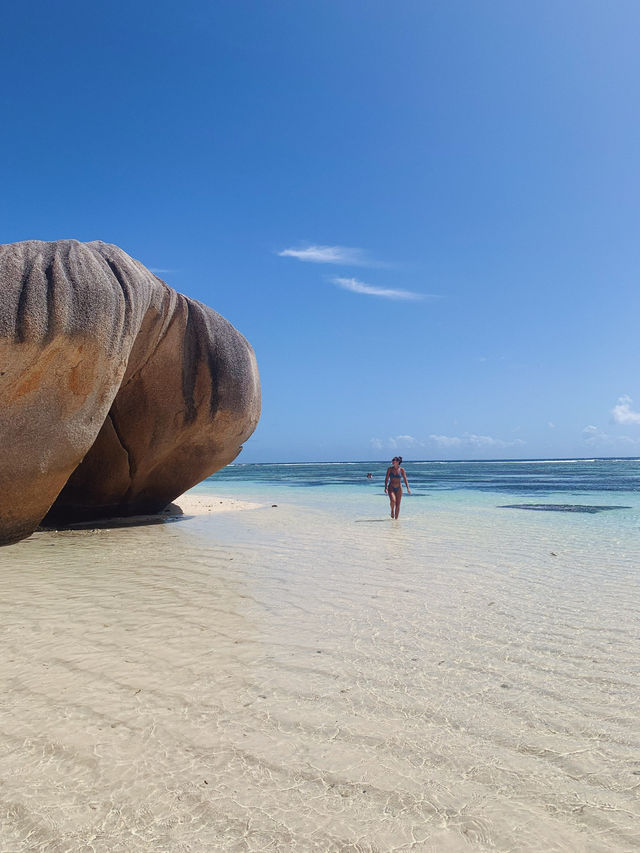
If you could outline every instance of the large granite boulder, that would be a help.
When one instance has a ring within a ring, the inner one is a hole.
[[[117,247],[100,242],[84,243],[68,240],[51,243],[30,241],[0,247],[0,545],[29,536],[44,518],[55,523],[160,511],[177,496],[234,459],[257,424],[260,411],[260,386],[254,352],[243,336],[215,311],[178,293]]]

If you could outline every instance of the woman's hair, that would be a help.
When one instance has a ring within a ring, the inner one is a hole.
[[[397,459],[400,465],[401,463],[402,465],[402,461],[403,461],[401,456],[395,456],[394,458],[393,456],[392,462],[396,460]]]

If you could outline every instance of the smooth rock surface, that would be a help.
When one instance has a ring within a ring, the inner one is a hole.
[[[0,246],[0,432],[3,450],[0,460],[0,545],[29,536],[44,517],[56,523],[158,511],[183,492],[234,459],[258,422],[260,410],[259,380],[254,352],[242,335],[215,311],[176,292],[118,247],[100,242],[84,243],[69,240],[50,243],[31,241]]]

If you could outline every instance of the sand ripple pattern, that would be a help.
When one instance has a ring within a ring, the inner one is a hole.
[[[0,552],[0,850],[5,853],[140,853],[144,851],[307,851],[357,853],[392,851],[546,851],[634,851],[640,848],[639,553],[632,536],[612,542],[592,518],[513,517],[508,511],[444,512],[397,522],[283,505],[150,528],[43,533]]]

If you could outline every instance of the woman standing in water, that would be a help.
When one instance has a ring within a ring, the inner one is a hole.
[[[387,492],[390,500],[391,518],[398,518],[402,493],[402,478],[410,495],[411,493],[404,468],[400,467],[402,462],[402,457],[397,457],[392,458],[392,465],[387,469],[385,481],[385,492]]]

